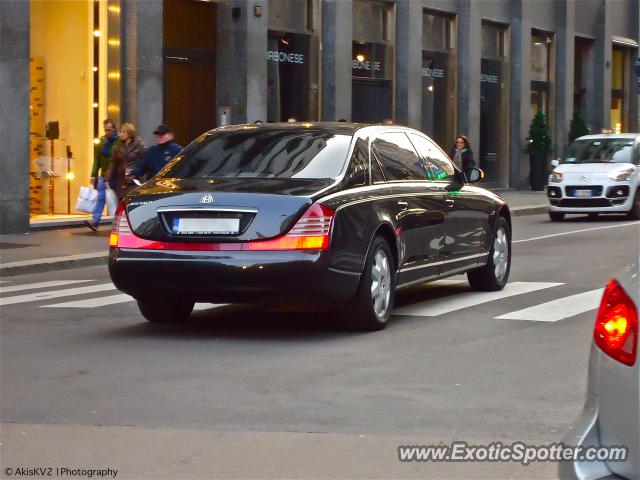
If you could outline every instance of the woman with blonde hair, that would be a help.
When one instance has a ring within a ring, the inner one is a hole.
[[[130,177],[131,172],[145,151],[145,147],[142,141],[137,135],[135,126],[130,123],[123,123],[120,129],[120,142],[114,150],[113,157],[109,169],[108,177],[116,185],[110,185],[120,200],[132,189],[136,186]]]

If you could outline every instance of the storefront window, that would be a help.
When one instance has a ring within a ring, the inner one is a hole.
[[[356,122],[379,122],[393,118],[393,47],[395,38],[393,6],[383,2],[359,0],[354,0],[353,5],[352,90],[352,120]]]
[[[622,133],[625,129],[624,113],[625,87],[625,61],[626,59],[625,50],[620,48],[613,48],[612,54],[611,83],[611,112],[610,116],[611,128],[615,133]]]
[[[271,0],[269,4],[269,24],[267,57],[268,73],[268,106],[267,121],[271,122],[295,120],[300,121],[312,121],[319,119],[319,36],[320,32],[319,17],[319,2],[315,0],[303,0],[292,2],[288,0]]]
[[[533,118],[538,111],[542,111],[547,117],[547,122],[552,111],[550,103],[552,98],[552,79],[553,35],[542,32],[538,32],[534,30],[531,39],[531,68],[530,72],[531,80],[531,118]]]
[[[481,92],[480,107],[481,114],[480,129],[480,146],[478,158],[480,166],[485,172],[487,181],[506,185],[509,177],[509,161],[508,148],[509,142],[508,107],[509,73],[508,60],[508,32],[507,27],[483,21],[482,28],[482,51],[480,85]]]
[[[32,219],[51,214],[60,215],[77,213],[74,209],[79,187],[88,183],[93,162],[94,140],[101,135],[102,119],[109,116],[119,123],[120,83],[119,54],[120,50],[119,24],[120,6],[118,0],[71,0],[65,1],[31,0],[30,6],[30,212]]]
[[[449,150],[456,134],[455,129],[455,115],[456,79],[455,18],[439,14],[426,12],[423,15],[422,87],[422,130],[431,136],[445,151]]]

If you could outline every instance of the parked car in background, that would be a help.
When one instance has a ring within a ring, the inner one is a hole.
[[[629,449],[626,461],[598,462],[573,461],[560,464],[559,474],[562,479],[588,479],[611,478],[640,479],[640,363],[638,359],[638,306],[640,302],[640,272],[639,263],[635,263],[609,282],[604,291],[595,324],[589,364],[587,396],[583,411],[563,441],[565,445],[586,447],[621,446]]]
[[[564,159],[560,162],[556,160],[552,162],[554,168],[549,177],[547,189],[549,204],[549,215],[552,221],[562,221],[566,214],[585,214],[596,215],[600,213],[625,213],[631,219],[640,219],[640,135],[632,133],[623,134],[607,134],[583,136],[575,140]]]
[[[462,173],[429,137],[412,129],[390,125],[371,126],[345,123],[291,123],[221,127],[202,135],[167,165],[158,175],[128,195],[116,215],[110,241],[109,269],[116,287],[137,299],[142,314],[151,322],[179,321],[189,316],[195,302],[229,303],[269,301],[339,309],[346,321],[363,330],[382,329],[389,318],[397,289],[464,272],[475,290],[502,290],[509,277],[511,254],[511,222],[509,209],[502,197],[466,183],[479,181],[483,174],[478,168]]]

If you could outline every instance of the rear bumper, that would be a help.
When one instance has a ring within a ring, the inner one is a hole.
[[[197,252],[120,249],[111,249],[109,260],[109,269],[113,282],[118,289],[138,299],[192,300],[198,302],[227,303],[240,303],[257,302],[298,304],[316,307],[330,307],[332,302],[349,300],[355,296],[360,276],[356,273],[338,271],[329,267],[328,252],[309,251],[259,252],[237,251]]]

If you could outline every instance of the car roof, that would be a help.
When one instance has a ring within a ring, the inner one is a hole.
[[[631,133],[609,134],[597,134],[581,136],[575,140],[579,140],[604,139],[610,138],[631,139],[637,138],[640,134],[636,133]]]
[[[323,130],[338,135],[353,135],[358,131],[364,129],[378,131],[398,128],[407,131],[414,131],[410,128],[405,126],[393,124],[374,124],[347,122],[283,122],[279,123],[240,124],[220,127],[209,131],[208,133],[213,133],[223,131],[234,131],[261,130],[298,130],[303,131],[308,129]]]

